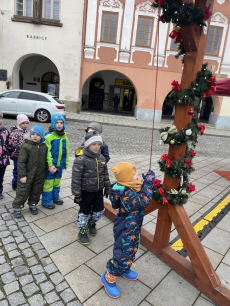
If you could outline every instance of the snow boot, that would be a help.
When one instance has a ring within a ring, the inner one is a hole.
[[[3,194],[0,194],[0,200],[4,198]]]
[[[87,233],[88,227],[86,226],[82,227],[81,227],[78,235],[79,237],[80,243],[84,245],[88,245],[89,243],[89,241]]]
[[[14,217],[17,218],[21,218],[22,216],[21,209],[14,209]]]
[[[59,199],[55,199],[54,198],[53,203],[59,205],[63,205],[64,201],[63,203],[63,200]]]
[[[118,298],[120,296],[120,292],[117,286],[116,285],[116,281],[117,277],[112,275],[107,271],[102,274],[100,282],[104,287],[107,294],[112,298]]]
[[[37,208],[35,204],[33,204],[33,205],[29,207],[30,211],[31,211],[32,215],[37,215],[38,213],[38,212]]]
[[[89,232],[90,235],[95,236],[97,234],[96,223],[97,221],[91,218],[90,218],[88,222],[88,226]]]
[[[138,273],[134,271],[130,270],[126,272],[125,272],[121,275],[122,277],[128,280],[134,281],[138,279]]]

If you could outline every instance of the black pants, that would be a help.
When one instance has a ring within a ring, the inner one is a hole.
[[[82,194],[82,202],[79,204],[80,208],[79,213],[83,213],[84,215],[88,215],[93,213],[94,212],[101,212],[104,208],[103,194],[103,190],[96,192],[90,192],[82,191],[81,196]]]
[[[7,167],[0,167],[0,194],[2,194],[3,190],[3,180],[6,168]]]

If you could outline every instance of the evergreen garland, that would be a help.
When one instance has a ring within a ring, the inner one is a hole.
[[[203,124],[198,125],[198,118],[201,110],[199,106],[196,114],[194,114],[193,110],[189,111],[190,116],[193,113],[192,119],[187,128],[183,128],[180,132],[177,131],[175,126],[160,129],[161,137],[164,138],[164,143],[177,146],[183,145],[187,145],[185,154],[180,162],[169,159],[167,154],[162,155],[161,159],[159,162],[160,170],[166,173],[168,178],[176,177],[177,178],[184,178],[181,182],[182,186],[178,191],[174,189],[170,190],[166,187],[162,187],[161,181],[155,179],[154,184],[155,191],[153,194],[153,198],[161,204],[173,205],[186,203],[192,191],[195,191],[195,186],[189,183],[188,175],[195,170],[192,166],[192,159],[196,154],[192,149],[188,149],[187,143],[191,142],[192,147],[196,147],[199,132],[202,136],[205,128]],[[152,4],[154,8],[162,7],[162,14],[160,17],[160,21],[169,23],[170,22],[175,23],[177,26],[174,31],[174,36],[179,40],[178,49],[180,50],[176,56],[176,58],[186,53],[183,44],[183,40],[179,35],[175,35],[180,28],[180,26],[188,26],[195,24],[206,26],[206,21],[211,15],[208,7],[195,5],[192,3],[185,3],[182,5],[174,0],[157,0]],[[210,95],[209,91],[215,81],[211,72],[207,69],[207,63],[202,65],[202,70],[198,74],[196,81],[191,83],[189,87],[181,90],[178,82],[172,81],[173,89],[168,95],[166,104],[172,107],[188,103],[193,108],[195,104],[195,98],[203,100],[203,94]],[[183,57],[182,62],[185,61]]]
[[[211,86],[211,82],[208,82],[213,75],[211,71],[207,69],[208,63],[206,63],[202,65],[202,69],[198,74],[196,81],[191,83],[189,87],[187,87],[184,89],[179,91],[175,90],[172,90],[170,94],[168,95],[168,99],[167,104],[172,107],[172,108],[178,104],[184,104],[188,103],[192,108],[194,105],[195,98],[202,99],[205,92],[209,90]]]
[[[161,1],[156,0],[152,3],[153,7],[158,8],[159,4],[162,9],[162,13],[161,18],[163,18],[167,23],[171,22],[175,24],[180,24],[180,26],[189,26],[193,24],[203,25],[206,26],[205,19],[206,14],[205,10],[203,6],[195,5],[192,3],[185,3],[182,5],[178,3],[180,2],[169,0],[164,0],[166,1],[160,0]]]
[[[179,26],[189,26],[195,24],[202,26],[206,26],[206,21],[211,15],[209,10],[211,5],[209,3],[209,7],[205,6],[195,5],[193,3],[189,3],[179,4],[179,2],[170,0],[155,0],[151,5],[155,8],[161,7],[162,11],[162,15],[160,17],[160,21],[169,23],[171,22]],[[178,49],[180,50],[175,57],[183,56],[182,63],[184,63],[184,59],[185,51],[183,44],[183,40],[181,39],[178,45]]]
[[[198,124],[198,122],[197,117],[192,117],[192,121],[189,123],[188,128],[184,128],[179,132],[177,132],[173,134],[168,134],[167,140],[163,141],[166,144],[172,144],[176,146],[184,145],[188,143],[190,141],[193,148],[195,148],[196,145],[198,141],[198,135],[201,129]],[[169,132],[168,131],[170,127],[159,129],[160,133],[167,132]],[[191,135],[187,135],[186,133],[189,129],[190,130],[192,131]]]
[[[172,160],[168,158],[167,154],[164,154],[159,162],[160,170],[163,172],[165,172],[168,178],[176,177],[179,178],[183,177],[183,183],[188,183],[188,175],[195,170],[192,166],[192,160],[196,154],[193,150],[188,150],[188,147],[184,156],[180,162],[176,161],[177,160]]]

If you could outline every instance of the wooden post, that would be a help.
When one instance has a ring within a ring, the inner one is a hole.
[[[221,306],[230,306],[230,290],[220,283],[220,281],[191,223],[189,218],[182,205],[178,203],[178,205],[162,206],[153,199],[145,211],[145,215],[158,208],[158,215],[155,233],[155,236],[143,229],[141,233],[141,243],[149,250],[191,284],[210,298],[216,303]],[[196,80],[197,76],[197,72],[201,70],[206,46],[207,36],[200,25],[194,25],[181,27],[180,32],[185,50],[186,51],[180,88],[183,89],[190,86],[191,82]],[[191,120],[191,116],[187,114],[190,108],[189,103],[182,105],[177,105],[175,114],[174,123],[179,132],[183,128],[187,128]],[[191,262],[183,257],[169,246],[170,233],[172,222],[173,222],[188,254]],[[186,149],[186,145],[177,147],[170,144],[168,155],[171,160],[181,161],[185,154]],[[166,174],[164,178],[163,186],[167,186],[169,190],[179,188],[180,179],[174,178],[168,178]],[[202,6],[211,4],[211,10],[214,0],[178,0],[179,3],[188,2],[193,2]],[[110,205],[107,205],[105,215],[113,220],[115,212]]]

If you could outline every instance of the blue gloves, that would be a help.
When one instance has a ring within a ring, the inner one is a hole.
[[[143,184],[146,185],[153,185],[154,183],[155,178],[155,174],[154,172],[150,170],[146,175],[142,174],[143,180],[144,180]]]

